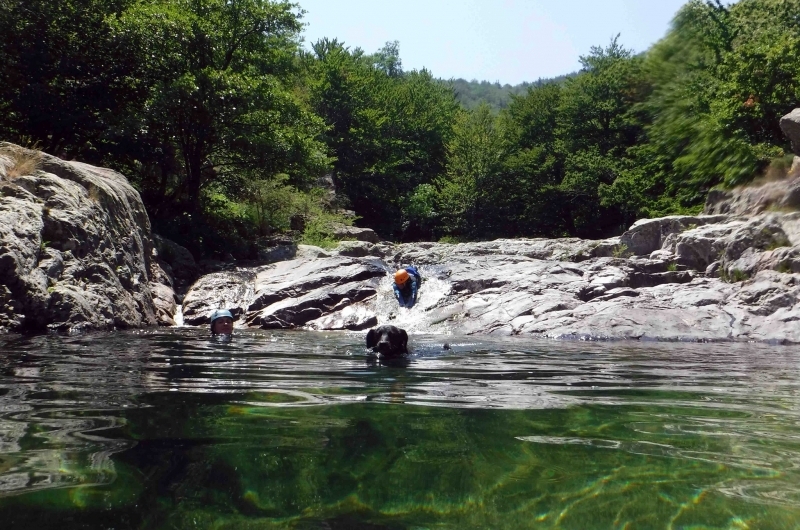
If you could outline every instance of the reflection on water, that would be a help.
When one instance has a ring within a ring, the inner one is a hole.
[[[447,336],[451,350],[442,350],[443,336],[412,335],[413,356],[402,367],[368,363],[362,334],[241,331],[229,342],[210,339],[203,328],[67,336],[46,336],[0,339],[0,519],[26,527],[141,528],[593,528],[797,528],[800,522],[800,354],[796,348],[737,344],[666,344],[548,342]]]

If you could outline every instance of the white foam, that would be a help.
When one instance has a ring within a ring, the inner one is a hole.
[[[445,333],[449,331],[441,324],[433,326],[431,311],[452,291],[449,283],[436,278],[425,276],[425,270],[420,270],[423,280],[422,284],[418,291],[417,302],[412,309],[400,307],[394,296],[392,287],[393,279],[391,275],[387,275],[381,282],[371,308],[377,318],[379,325],[386,324],[392,324],[403,328],[409,333],[419,334],[428,333]]]
[[[182,305],[178,305],[176,311],[176,312],[173,318],[176,324],[176,327],[181,327],[185,326],[184,321],[182,309]]]

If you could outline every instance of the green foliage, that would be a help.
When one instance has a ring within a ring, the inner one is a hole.
[[[800,0],[689,1],[677,15],[667,36],[642,55],[635,55],[615,38],[605,47],[591,47],[578,73],[514,87],[485,82],[442,81],[426,71],[404,71],[397,40],[370,54],[326,38],[314,44],[310,53],[301,50],[302,11],[293,3],[265,0],[33,0],[0,2],[0,136],[18,143],[36,143],[47,152],[111,166],[128,175],[141,192],[155,229],[202,255],[254,255],[258,239],[286,233],[321,245],[334,244],[331,226],[349,219],[335,212],[345,206],[355,211],[360,223],[387,238],[470,240],[499,237],[576,236],[597,238],[617,234],[639,217],[699,213],[710,188],[746,185],[756,177],[784,177],[789,163],[788,144],[777,124],[780,116],[800,105]],[[314,184],[328,172],[337,186],[337,200],[332,202]]]
[[[309,212],[308,219],[300,241],[305,244],[317,246],[323,248],[332,248],[337,246],[340,240],[333,234],[333,227],[336,225],[352,225],[352,219],[341,214],[324,209],[312,209]]]
[[[798,81],[796,65],[800,59],[800,33],[793,19],[800,5],[797,1],[745,0],[730,7],[693,0],[680,11],[670,34],[647,53],[646,69],[655,87],[653,95],[642,107],[651,120],[648,129],[649,145],[638,151],[637,160],[649,166],[653,184],[646,186],[656,193],[671,197],[683,208],[701,205],[709,188],[719,184],[730,187],[745,184],[760,174],[774,158],[780,156],[787,143],[778,126],[779,117],[798,105]]]
[[[488,105],[481,105],[474,110],[461,112],[456,119],[453,137],[448,146],[448,166],[446,174],[437,181],[439,192],[439,209],[441,217],[441,227],[448,235],[477,237],[485,227],[487,210],[494,209],[488,203],[493,195],[492,182],[496,179],[502,163],[503,157],[501,138],[496,131],[495,120]]]
[[[445,170],[445,146],[450,134],[457,107],[452,91],[439,83],[426,71],[401,72],[396,43],[390,43],[375,56],[365,56],[360,49],[352,50],[335,40],[321,40],[313,45],[313,56],[308,58],[309,98],[315,112],[323,118],[328,127],[324,140],[335,159],[334,174],[338,189],[367,226],[374,228],[385,237],[412,237],[424,229],[416,224],[418,212],[406,212],[419,185],[429,184]]]
[[[725,282],[730,283],[737,283],[745,281],[749,279],[749,275],[745,272],[739,269],[735,268],[729,271],[723,266],[720,270],[720,279]]]
[[[140,191],[156,228],[165,230],[197,252],[249,254],[252,242],[245,242],[252,232],[259,234],[282,227],[283,208],[267,213],[262,202],[264,188],[274,197],[287,183],[306,193],[330,163],[323,144],[316,139],[323,130],[323,121],[312,113],[296,88],[300,72],[298,60],[301,23],[297,5],[263,0],[71,0],[60,1],[0,2],[0,57],[5,65],[0,71],[0,124],[5,139],[36,141],[48,152],[112,166],[129,176]]]
[[[541,84],[530,88],[525,96],[515,97],[509,107],[495,118],[488,106],[479,107],[456,122],[454,136],[450,144],[446,178],[439,179],[442,229],[447,234],[477,238],[505,236],[557,236],[569,234],[594,237],[617,231],[634,220],[636,209],[613,184],[633,166],[628,151],[642,135],[641,119],[630,108],[646,97],[649,89],[642,79],[641,59],[635,58],[614,40],[605,48],[593,48],[590,55],[582,58],[584,70],[560,84]]]
[[[780,235],[771,240],[766,247],[765,250],[771,251],[779,248],[792,246],[791,242],[784,236]]]
[[[763,173],[782,176],[787,143],[778,126],[780,116],[800,104],[800,85],[797,67],[800,62],[800,30],[795,22],[800,0],[744,0],[728,7],[716,2],[691,1],[677,14],[671,32],[643,56],[634,56],[614,39],[606,48],[594,47],[582,60],[582,71],[558,84],[530,87],[526,95],[513,97],[510,106],[499,114],[494,132],[501,140],[503,154],[499,167],[483,180],[490,184],[476,222],[466,231],[470,214],[464,203],[476,203],[474,178],[458,182],[451,176],[439,189],[447,200],[440,229],[449,234],[467,234],[473,238],[525,235],[600,237],[620,232],[637,218],[699,212],[711,187],[742,186]],[[448,162],[457,168],[456,156]]]
[[[447,80],[440,81],[452,87],[461,106],[467,109],[474,109],[483,104],[488,105],[494,113],[509,107],[515,97],[524,96],[530,88],[537,87],[547,84],[561,84],[574,73],[549,79],[540,79],[533,83],[525,82],[515,85],[506,84],[502,85],[498,82],[481,81],[475,80],[468,81],[462,78]]]
[[[85,160],[98,160],[98,150],[108,140],[108,123],[141,95],[136,80],[129,77],[132,51],[115,38],[107,21],[133,4],[133,0],[27,0],[0,2],[0,128],[3,139],[22,144],[37,142],[42,150],[58,155],[80,157]]]
[[[626,244],[620,244],[615,246],[612,252],[612,256],[616,258],[629,258],[632,254]]]
[[[183,196],[190,211],[198,211],[201,189],[216,181],[230,194],[248,181],[269,179],[285,173],[293,185],[306,186],[308,177],[321,173],[327,165],[321,147],[313,138],[321,131],[321,123],[297,102],[289,83],[294,77],[300,21],[291,4],[252,0],[229,2],[222,0],[149,0],[128,10],[119,19],[115,31],[129,44],[155,60],[140,57],[138,75],[147,81],[149,90],[144,105],[149,112],[134,117],[139,144],[160,147],[163,152],[172,154],[170,161],[179,171],[160,171],[160,178],[143,179],[142,186],[149,191],[172,189]]]
[[[667,271],[672,272],[678,271],[677,270],[678,268],[676,263],[672,262],[670,263],[669,263],[667,267]]]

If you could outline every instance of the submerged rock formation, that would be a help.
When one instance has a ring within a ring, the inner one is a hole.
[[[159,324],[172,324],[177,301],[171,286],[171,279],[160,266],[151,236],[149,220],[138,193],[122,175],[113,171],[77,162],[67,162],[51,156],[9,144],[0,144],[0,330],[27,331],[128,328]]]

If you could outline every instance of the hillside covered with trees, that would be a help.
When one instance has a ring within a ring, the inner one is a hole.
[[[484,103],[488,105],[494,112],[507,108],[512,102],[514,97],[523,96],[532,88],[549,83],[562,83],[570,76],[564,75],[549,79],[540,79],[534,82],[525,82],[515,85],[506,84],[502,85],[498,82],[481,81],[475,80],[468,81],[464,79],[440,80],[453,88],[458,102],[467,109],[472,109]]]
[[[313,243],[330,243],[329,223],[348,221],[341,208],[356,211],[358,225],[374,228],[383,238],[397,240],[475,240],[502,237],[561,236],[602,237],[619,232],[639,217],[698,211],[712,186],[739,186],[767,171],[778,172],[789,163],[788,144],[778,127],[779,117],[800,105],[800,0],[742,0],[733,5],[691,0],[679,11],[667,36],[645,53],[634,55],[618,39],[586,51],[580,72],[553,83],[532,83],[504,105],[487,96],[476,106],[458,80],[442,84],[430,71],[404,71],[396,41],[372,54],[330,38],[303,50],[301,4],[260,0],[6,0],[0,8],[0,140],[36,147],[61,157],[105,165],[125,173],[140,190],[156,231],[189,247],[196,255],[252,256],[256,239],[289,233]],[[334,202],[317,184],[323,175],[332,174],[338,194]]]

